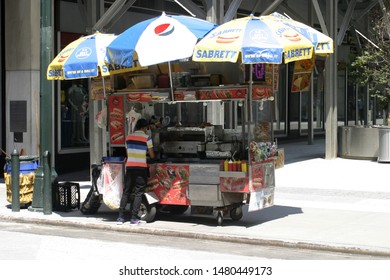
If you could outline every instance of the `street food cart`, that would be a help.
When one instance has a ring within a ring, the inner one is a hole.
[[[248,211],[257,211],[274,204],[276,145],[273,141],[272,120],[272,109],[273,91],[270,85],[253,85],[250,99],[248,85],[213,86],[200,80],[198,75],[194,79],[186,74],[175,73],[180,84],[176,87],[172,95],[169,88],[158,88],[145,76],[146,83],[138,88],[115,90],[107,99],[109,142],[109,150],[112,155],[123,155],[126,135],[133,131],[136,121],[140,118],[152,119],[157,115],[163,125],[151,129],[152,136],[157,157],[154,163],[150,164],[150,176],[142,208],[142,219],[152,221],[159,210],[176,214],[184,213],[189,207],[192,214],[213,214],[217,219],[218,225],[222,224],[224,218],[229,217],[234,220],[243,218],[243,206],[248,204]],[[212,114],[219,124],[214,124],[209,121]],[[253,120],[248,119],[248,108],[252,110]],[[206,86],[193,86],[197,82],[201,84]],[[212,76],[203,75],[206,79]]]

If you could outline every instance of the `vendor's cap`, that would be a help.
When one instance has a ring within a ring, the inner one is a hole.
[[[149,122],[145,119],[142,118],[138,120],[136,125],[136,129],[140,129],[148,126],[149,124]]]

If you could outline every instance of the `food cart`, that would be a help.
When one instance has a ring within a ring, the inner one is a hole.
[[[178,78],[172,95],[169,88],[157,88],[149,76],[137,80],[144,79],[145,83],[135,88],[116,90],[107,98],[108,110],[109,150],[112,155],[124,154],[125,136],[133,131],[136,122],[140,117],[151,119],[155,116],[161,117],[162,126],[151,130],[152,136],[157,157],[154,163],[150,164],[150,175],[144,201],[141,207],[143,212],[141,216],[145,221],[153,221],[157,210],[177,214],[184,213],[189,207],[192,214],[213,214],[217,219],[218,225],[222,225],[223,219],[229,217],[234,220],[240,220],[243,216],[243,206],[248,204],[248,211],[256,211],[273,205],[275,185],[275,158],[277,154],[276,145],[273,141],[272,120],[273,87],[266,84],[253,85],[251,94],[248,85],[210,86],[212,75],[195,75],[189,77],[187,73],[174,73]],[[218,117],[220,124],[214,124],[208,121],[211,114]],[[248,120],[248,109],[252,110],[252,120]]]

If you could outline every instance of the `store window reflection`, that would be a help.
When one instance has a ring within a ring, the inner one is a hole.
[[[61,147],[65,148],[89,147],[89,103],[88,105],[89,97],[87,89],[88,87],[87,80],[83,79],[67,81],[61,81]]]
[[[59,117],[59,127],[58,131],[59,135],[59,146],[61,151],[71,151],[74,149],[89,148],[89,107],[88,109],[89,93],[88,91],[89,87],[89,79],[76,79],[74,80],[64,80],[58,81],[58,85],[60,94],[59,103],[60,108],[58,113]],[[81,34],[68,32],[60,32],[58,38],[58,49],[62,49],[85,34]]]

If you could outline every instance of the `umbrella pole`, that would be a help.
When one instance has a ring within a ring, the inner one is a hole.
[[[107,114],[106,118],[107,118],[106,122],[106,126],[104,130],[102,130],[103,134],[102,132],[102,153],[103,157],[106,157],[107,155],[107,128],[109,116],[108,111]],[[107,110],[107,103],[106,94],[105,81],[104,76],[102,76],[103,94],[103,99],[102,110],[105,109]]]
[[[253,81],[253,64],[250,64],[249,79],[249,112],[249,123],[251,123],[253,119],[252,101]]]
[[[169,75],[170,83],[171,97],[171,101],[174,101],[174,90],[173,88],[172,73],[170,61],[168,61],[168,65]]]
[[[253,82],[253,77],[252,73],[253,69],[253,65],[251,64],[250,63],[249,76],[249,82],[248,105],[248,144],[252,139],[251,131],[251,127],[253,120],[253,106],[252,102]]]

